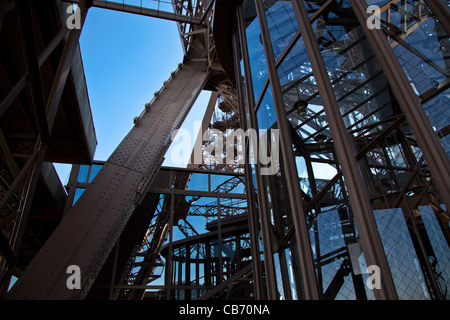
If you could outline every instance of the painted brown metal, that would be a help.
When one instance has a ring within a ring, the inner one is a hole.
[[[208,73],[203,62],[193,62],[187,61],[148,111],[140,120],[138,125],[133,128],[114,152],[89,186],[86,192],[66,215],[61,223],[18,281],[9,295],[10,299],[81,299],[86,296],[97,275],[115,244],[130,215],[146,193],[161,164],[161,159],[168,147],[171,134],[181,124],[204,85],[208,77]],[[69,290],[66,285],[67,276],[66,270],[69,265],[78,265],[81,270],[82,290]]]
[[[437,135],[434,131],[422,105],[419,100],[387,40],[382,30],[378,29],[368,29],[366,22],[368,17],[366,11],[366,6],[360,1],[354,0],[350,0],[353,8],[382,67],[384,72],[408,122],[412,129],[419,145],[424,155],[425,160],[433,176],[433,179],[443,202],[448,209],[450,206],[450,200],[448,196],[450,193],[450,162],[439,140]]]
[[[306,9],[302,1],[292,1],[294,9],[296,10],[297,18],[302,33],[306,48],[317,83],[334,141],[334,146],[340,162],[341,168],[346,184],[352,208],[358,228],[361,242],[368,265],[378,265],[382,271],[381,285],[382,289],[376,291],[377,298],[382,299],[397,299],[395,288],[381,241],[372,211],[356,159],[356,154],[348,135],[346,128],[341,115],[339,111],[339,107],[332,87],[313,31],[307,17]]]
[[[287,118],[285,116],[285,110],[277,71],[275,67],[275,60],[271,49],[269,32],[267,22],[265,19],[264,10],[261,2],[255,1],[257,11],[261,30],[262,39],[264,46],[273,98],[278,126],[280,133],[280,155],[282,158],[284,173],[286,180],[290,208],[296,230],[295,234],[298,253],[302,275],[303,289],[306,300],[317,300],[319,298],[313,262],[309,234],[306,225],[306,219],[301,200],[298,196],[300,193],[300,187],[298,183],[297,175],[291,143]]]

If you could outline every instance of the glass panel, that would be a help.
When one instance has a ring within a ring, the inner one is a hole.
[[[87,181],[88,174],[90,166],[86,165],[80,165],[79,172],[77,177],[77,181],[81,183],[86,183]]]
[[[192,173],[189,180],[187,190],[206,191],[208,191],[208,175],[206,174],[196,173]]]
[[[312,25],[339,108],[348,132],[352,139],[358,155],[362,175],[369,194],[369,200],[379,216],[377,220],[385,249],[393,275],[398,295],[405,299],[414,298],[428,299],[430,295],[424,280],[432,274],[422,274],[426,271],[423,254],[417,244],[419,236],[423,242],[424,235],[409,233],[407,229],[400,209],[385,209],[405,206],[406,199],[411,198],[411,203],[418,203],[430,189],[428,169],[424,166],[420,171],[423,162],[418,163],[421,153],[414,136],[392,91],[379,62],[364,32],[356,19],[348,18],[354,16],[352,9],[338,6],[331,7],[330,13],[324,13]],[[428,90],[428,83],[431,73],[419,70],[422,62],[411,62],[415,58],[409,55],[413,52],[408,49],[404,59],[419,67],[409,69],[408,77],[416,79],[417,84]],[[401,263],[395,260],[393,252],[389,251],[396,241],[402,242],[405,260],[412,266],[405,274],[401,274]],[[390,229],[384,219],[394,219],[403,223],[397,234]],[[367,150],[367,146],[376,139],[378,143]],[[315,2],[303,0],[305,4]],[[413,288],[407,288],[410,281]],[[379,0],[378,4],[387,4]]]
[[[366,298],[364,283],[361,275],[357,272],[351,269],[350,259],[347,246],[356,237],[355,232],[352,228],[347,209],[323,211],[317,214],[316,220],[312,221],[310,231],[310,237],[314,256],[317,260],[320,267],[317,268],[318,277],[324,298],[340,300],[356,299],[355,286],[358,285],[359,289],[364,288],[359,294],[361,298]]]
[[[294,300],[298,300],[299,298],[297,290],[297,286],[294,272],[295,272],[292,259],[292,254],[290,249],[286,249],[285,252],[285,258],[287,262],[287,266],[289,279],[289,285],[291,292],[291,299]]]
[[[281,300],[286,300],[283,283],[283,273],[281,269],[280,260],[280,258],[281,254],[277,253],[274,256],[275,272],[276,280],[278,295],[278,299]]]
[[[374,214],[378,229],[384,248],[399,299],[406,300],[415,300],[430,299],[424,281],[424,277],[410,237],[409,231],[404,219],[401,209],[385,209],[383,210],[374,210]]]
[[[270,84],[267,89],[259,107],[258,108],[256,113],[257,117],[258,129],[261,130],[268,130],[272,128],[276,122],[276,116],[272,96]]]
[[[211,174],[211,190],[212,192],[233,193],[244,193],[244,177],[242,176],[219,175],[216,174]]]
[[[419,209],[421,217],[426,229],[431,244],[432,250],[430,250],[428,258],[441,290],[447,300],[450,299],[450,250],[444,235],[443,234],[438,221],[432,207],[430,206],[420,206]],[[448,220],[443,211],[439,211],[439,215]]]
[[[287,90],[298,82],[301,82],[308,78],[308,76],[312,76],[312,70],[305,48],[302,37],[300,37],[283,60],[281,64],[278,68],[278,73],[280,81],[281,86],[283,87],[283,91]],[[311,84],[315,85],[315,81]],[[309,94],[315,91],[310,91]],[[313,87],[314,90],[317,89]]]
[[[321,16],[313,25],[326,67],[345,123],[348,129],[353,131],[356,136],[356,128],[362,128],[394,115],[387,81],[380,66],[376,61],[369,43],[359,26],[349,31],[342,25],[336,25]]]
[[[386,1],[374,0],[366,0],[367,4],[382,6],[381,19],[381,25],[393,50],[405,72],[414,90],[421,100],[424,108],[436,132],[439,132],[450,125],[450,96],[448,88],[450,84],[450,36],[442,25],[423,1],[409,0],[394,4],[385,4]],[[444,134],[439,137],[450,158],[450,146],[448,138]]]
[[[86,189],[84,188],[77,188],[75,192],[75,194],[73,204],[75,204],[78,200],[82,194],[83,194]]]
[[[450,156],[450,135],[448,134],[449,130],[450,118],[450,89],[447,89],[440,94],[434,98],[422,104],[427,114],[434,129],[437,133],[444,148],[449,158]]]
[[[267,77],[267,71],[266,60],[262,43],[262,38],[259,23],[257,18],[255,5],[253,0],[248,0],[243,2],[243,11],[244,15],[247,42],[250,64],[255,103],[258,99],[259,95],[260,95]]]
[[[306,51],[302,37],[300,37],[279,66],[278,71],[280,82],[282,89],[284,103],[289,123],[296,129],[297,133],[304,143],[311,143],[316,144],[315,138],[320,135],[325,136],[325,139],[332,137],[328,127],[328,122],[326,118],[317,86]],[[296,104],[303,101],[303,109],[298,108]]]
[[[92,182],[92,181],[98,173],[103,166],[103,165],[94,164],[93,166],[92,164],[91,170],[89,176],[89,183]]]
[[[298,29],[298,25],[291,2],[287,1],[267,1],[262,1],[266,10],[265,13],[271,40],[273,52],[276,61],[294,36]]]

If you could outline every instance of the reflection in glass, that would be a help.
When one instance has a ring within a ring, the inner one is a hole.
[[[270,84],[266,90],[266,91],[259,107],[258,108],[256,113],[257,117],[258,129],[261,130],[268,130],[272,128],[276,122],[276,116],[273,101]]]
[[[255,101],[257,101],[262,90],[267,76],[267,71],[266,60],[262,43],[262,40],[259,23],[256,14],[256,10],[253,0],[246,0],[243,5],[244,18],[247,23],[245,27],[246,30],[247,44],[249,55],[251,74]]]
[[[444,236],[431,206],[419,206],[419,211],[431,244],[432,249],[430,251],[428,258],[441,290],[445,295],[446,300],[450,299],[450,250],[447,241]],[[445,217],[445,213],[442,211],[439,213]]]
[[[77,181],[82,183],[86,183],[87,181],[89,171],[90,167],[91,166],[85,165],[80,165],[79,172],[78,171]]]
[[[94,164],[93,164],[91,168],[91,170],[89,176],[89,181],[88,181],[89,183],[92,182],[92,181],[98,173],[103,166],[104,165]]]
[[[196,173],[194,173],[190,175],[190,181],[189,179],[187,190],[210,191],[208,189],[208,174]]]
[[[450,124],[450,92],[448,88],[450,81],[450,35],[423,1],[407,1],[399,5],[390,5],[384,6],[380,16],[384,21],[389,21],[389,25],[382,23],[383,30],[385,30],[388,40],[414,90],[420,99],[434,129],[438,133]],[[450,143],[446,135],[441,135],[441,142],[450,158]],[[366,0],[368,5],[382,5],[384,1],[374,0]]]
[[[417,300],[430,299],[425,285],[424,278],[406,223],[405,223],[401,209],[385,209],[383,210],[375,210],[374,214],[378,229],[384,248],[399,299],[406,300]]]
[[[75,204],[84,192],[87,189],[83,188],[77,188],[75,192],[75,196],[73,202],[73,204]]]
[[[273,52],[276,61],[294,36],[298,29],[298,25],[291,2],[287,1],[263,1],[264,8],[266,9],[265,13],[272,45]]]

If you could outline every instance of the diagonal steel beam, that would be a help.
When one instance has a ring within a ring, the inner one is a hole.
[[[146,113],[141,117],[139,122],[122,141],[73,207],[68,211],[63,220],[14,286],[7,298],[16,299],[84,299],[88,293],[135,208],[141,203],[160,167],[163,157],[169,147],[171,134],[180,126],[205,84],[209,76],[205,63],[187,61],[175,75]],[[71,291],[66,285],[69,275],[65,272],[70,265],[79,265],[81,276],[81,289]]]

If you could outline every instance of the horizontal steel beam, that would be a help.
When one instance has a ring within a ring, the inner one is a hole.
[[[148,192],[152,193],[165,194],[172,194],[172,192],[176,195],[195,196],[206,197],[212,197],[216,198],[218,196],[222,198],[242,199],[246,200],[246,195],[245,193],[239,194],[235,193],[213,192],[193,190],[176,189],[156,188],[150,188]]]
[[[177,14],[172,12],[163,11],[142,7],[119,3],[110,2],[110,1],[97,0],[93,0],[93,7],[95,7],[129,13],[142,15],[145,16],[159,18],[172,21],[183,23],[187,23],[196,25],[200,25],[202,22],[202,18],[191,17],[184,15]],[[70,1],[68,0],[64,0],[62,1],[78,4],[79,0]]]

